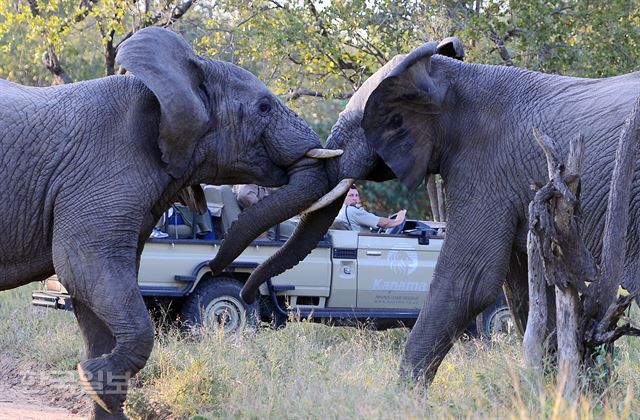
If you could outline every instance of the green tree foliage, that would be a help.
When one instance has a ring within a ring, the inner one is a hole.
[[[32,85],[42,85],[54,83],[68,83],[74,80],[82,80],[115,73],[115,50],[119,42],[129,37],[134,30],[151,25],[168,25],[183,15],[192,5],[192,0],[183,2],[152,0],[141,1],[129,0],[49,0],[45,1],[31,0],[2,0],[0,7],[0,77]],[[68,74],[66,68],[72,69]]]
[[[519,66],[539,71],[584,77],[610,76],[640,69],[640,0],[478,0],[474,1],[358,0],[218,0],[182,1],[160,0],[0,0],[0,76],[28,84],[49,84],[52,79],[42,62],[52,52],[60,58],[61,67],[68,70],[71,80],[81,80],[114,73],[114,66],[108,60],[115,47],[135,29],[150,25],[167,25],[181,18],[174,26],[193,43],[200,54],[233,62],[252,71],[305,118],[324,139],[347,100],[365,79],[396,54],[407,52],[424,42],[456,35],[464,42],[468,62]],[[396,181],[382,184],[362,183],[363,194],[369,207],[382,214],[407,206],[411,217],[427,218],[429,210],[427,195],[421,188],[410,198]]]
[[[211,8],[206,24],[206,35],[199,38],[199,47],[205,52],[237,63],[252,70],[284,99],[295,100],[300,111],[324,137],[349,96],[378,68],[396,54],[405,53],[424,42],[455,35],[463,40],[468,61],[493,64],[515,65],[539,71],[586,77],[603,77],[640,69],[640,4],[639,0],[583,1],[535,1],[503,0],[467,1],[363,1],[359,0],[323,1],[299,1],[217,1]],[[406,207],[412,217],[427,218],[429,210],[427,195],[421,188],[410,197],[400,184],[392,181],[384,184],[362,183],[363,195],[368,206],[381,214]],[[299,100],[304,97],[321,98],[322,107],[314,100]]]
[[[206,52],[251,69],[278,94],[283,94],[286,99],[296,99],[303,95],[319,97],[347,98],[362,84],[364,80],[397,53],[406,50],[408,45],[416,45],[415,41],[429,38],[428,34],[424,33],[426,16],[429,8],[426,3],[413,1],[352,1],[316,1],[217,1],[211,9],[211,16],[206,22],[207,35],[200,37],[199,45]]]
[[[640,65],[640,2],[636,0],[586,1],[554,1],[495,0],[481,2],[481,10],[474,11],[458,6],[451,9],[457,21],[467,23],[460,26],[457,34],[463,38],[467,47],[470,61],[500,64],[511,64],[538,71],[584,77],[603,77],[637,71]]]

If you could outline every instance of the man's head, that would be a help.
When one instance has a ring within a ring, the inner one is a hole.
[[[361,202],[360,201],[359,191],[355,185],[352,185],[349,190],[345,199],[345,205],[349,205],[360,206]]]

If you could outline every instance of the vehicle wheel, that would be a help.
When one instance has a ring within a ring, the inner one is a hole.
[[[497,334],[509,334],[513,333],[515,329],[515,325],[508,306],[504,305],[496,305],[491,310],[486,312],[483,317],[483,327],[485,336],[490,337]]]
[[[181,314],[185,324],[203,326],[209,328],[223,328],[225,333],[232,333],[240,331],[248,327],[256,328],[259,323],[258,303],[248,305],[240,298],[240,291],[243,283],[231,278],[208,278],[199,284],[196,289],[187,299],[182,308]]]

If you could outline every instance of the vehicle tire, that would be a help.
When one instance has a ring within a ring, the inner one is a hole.
[[[199,284],[194,292],[188,297],[183,306],[181,312],[182,318],[186,325],[201,326],[208,328],[218,328],[222,325],[225,333],[234,333],[243,330],[248,327],[255,329],[259,324],[259,307],[257,303],[249,305],[241,299],[240,294],[242,283],[232,278],[223,277],[205,279]]]
[[[483,313],[483,332],[486,337],[491,337],[497,334],[503,334],[507,335],[513,333],[515,330],[515,325],[510,311],[506,303],[497,303],[488,310]]]

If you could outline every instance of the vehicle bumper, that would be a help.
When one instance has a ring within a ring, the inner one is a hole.
[[[71,310],[73,309],[71,297],[68,294],[60,292],[44,291],[37,291],[32,293],[32,305],[42,307],[52,308],[54,309]]]

